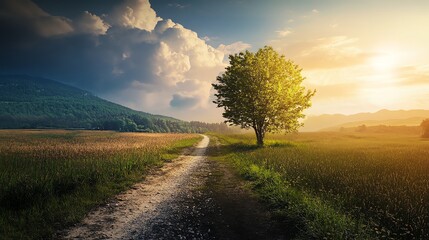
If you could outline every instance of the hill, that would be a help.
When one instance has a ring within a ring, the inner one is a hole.
[[[129,131],[162,132],[199,132],[206,131],[211,127],[223,127],[219,124],[207,124],[195,122],[192,123],[165,116],[151,114],[131,109],[108,101],[100,98],[87,91],[52,80],[22,75],[4,75],[0,77],[0,128],[4,129],[35,128],[72,128]]]
[[[337,131],[341,128],[348,128],[362,125],[373,126],[383,125],[390,126],[416,126],[420,124],[423,119],[429,118],[429,110],[384,110],[372,113],[360,113],[351,115],[335,114],[326,114],[318,116],[309,116],[304,122],[304,127],[299,130],[302,131]]]

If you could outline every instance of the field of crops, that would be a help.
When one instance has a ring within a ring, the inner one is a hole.
[[[217,135],[224,148],[223,158],[234,163],[245,177],[255,182],[255,188],[270,205],[278,212],[284,211],[287,215],[296,215],[314,237],[338,238],[421,239],[429,239],[429,142],[415,135],[372,134],[356,133],[301,133],[288,135],[268,135],[266,148],[256,148],[251,146],[255,141],[253,135]]]
[[[50,238],[55,231],[82,218],[90,208],[104,201],[109,197],[125,189],[143,178],[150,168],[161,165],[163,161],[173,158],[179,154],[184,147],[191,146],[199,140],[201,136],[188,134],[165,134],[123,133],[99,131],[76,131],[54,130],[39,131],[27,130],[1,130],[0,138],[0,238],[25,239],[29,238],[40,239]]]

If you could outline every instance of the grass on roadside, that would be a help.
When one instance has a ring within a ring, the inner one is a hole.
[[[428,219],[429,205],[423,200],[428,198],[428,163],[425,157],[427,152],[427,142],[421,142],[416,136],[375,135],[323,133],[288,135],[273,135],[268,137],[266,148],[256,148],[251,135],[212,135],[212,140],[217,138],[220,143],[216,150],[212,150],[212,157],[232,165],[241,176],[250,181],[252,188],[269,207],[278,219],[295,227],[297,239],[392,239],[425,238],[428,234]]]
[[[181,134],[154,134],[78,131],[0,131],[0,235],[2,239],[51,239],[56,231],[80,220],[90,209],[126,189],[135,183],[142,180],[149,170],[161,165],[165,161],[171,160],[179,155],[184,148],[191,146],[201,139],[199,135]]]

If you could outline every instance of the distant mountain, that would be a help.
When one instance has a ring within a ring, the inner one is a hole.
[[[207,124],[195,122],[191,123],[179,120],[174,118],[137,111],[131,109],[108,101],[100,98],[86,91],[52,80],[22,75],[4,75],[0,77],[0,128],[6,129],[15,128],[69,128],[98,129],[128,131],[169,132],[197,132],[206,131],[212,125],[216,127],[222,127],[215,124]]]
[[[355,127],[364,124],[368,126],[384,125],[389,126],[400,126],[404,125],[409,126],[415,126],[420,124],[423,119],[429,118],[429,110],[384,110],[372,113],[360,113],[351,115],[333,114],[326,114],[318,116],[309,116],[304,122],[304,127],[299,130],[302,131],[338,131],[342,127]]]

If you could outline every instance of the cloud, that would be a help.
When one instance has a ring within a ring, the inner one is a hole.
[[[153,67],[155,75],[164,81],[168,84],[174,85],[178,82],[183,80],[185,73],[189,71],[191,68],[190,60],[189,56],[181,52],[176,52],[171,49],[167,43],[161,41],[158,50],[157,50],[153,60]]]
[[[324,52],[330,55],[336,55],[336,54],[353,56],[358,55],[363,51],[352,44],[357,43],[358,39],[356,38],[351,38],[344,36],[336,36],[334,37],[324,38],[320,38],[315,41],[315,45],[308,50],[303,51],[302,54],[303,56],[307,56],[316,52]]]
[[[194,97],[184,96],[180,94],[173,94],[173,97],[171,101],[170,102],[170,106],[174,107],[175,108],[191,108],[198,104],[199,100],[199,99]]]
[[[317,14],[319,13],[319,10],[315,9],[314,10],[313,8],[312,13]]]
[[[182,25],[174,23],[171,20],[163,21],[159,22],[163,25],[163,22],[170,22],[169,26],[159,37],[159,39],[169,46],[173,52],[181,52],[189,56],[189,60],[192,66],[199,67],[216,67],[222,65],[223,56],[222,52],[206,44],[206,42],[198,37],[197,33],[191,30],[184,28]]]
[[[357,46],[358,39],[345,36],[335,36],[329,37],[319,38],[312,40],[297,41],[293,43],[286,43],[278,41],[272,42],[274,47],[285,53],[287,57],[291,58],[307,69],[315,69],[338,68],[348,67],[350,66],[362,64],[368,61],[373,55],[372,53],[364,51]]]
[[[279,30],[275,32],[277,33],[279,37],[285,37],[292,33],[292,31],[288,29],[283,29],[285,30]]]
[[[359,93],[359,90],[361,86],[357,83],[338,83],[340,84],[320,85],[308,85],[307,88],[312,89],[316,89],[316,94],[313,100],[315,101],[328,100],[334,100],[350,98],[356,97]]]
[[[44,11],[35,4],[29,0],[11,1],[0,1],[0,30],[3,34],[2,38],[7,37],[12,39],[21,41],[25,40],[29,37],[47,37],[67,34],[73,32],[73,28],[70,20],[64,17],[52,16]]]
[[[217,49],[207,44],[205,40],[200,38],[197,33],[169,19],[162,20],[150,6],[149,1],[126,1],[102,18],[89,12],[85,12],[78,18],[66,21],[72,31],[66,34],[52,35],[41,38],[28,38],[31,47],[15,44],[11,38],[3,38],[0,47],[0,74],[22,73],[54,79],[89,90],[98,95],[127,106],[150,112],[191,119],[210,120],[213,116],[213,112],[218,113],[210,100],[212,89],[211,85],[225,66],[224,57],[226,53],[250,48],[249,44],[238,42]],[[0,25],[7,25],[14,16],[5,17]],[[188,108],[194,115],[185,114]],[[23,24],[31,24],[23,20]],[[30,25],[29,29],[37,28]],[[220,116],[215,120],[220,120]]]
[[[228,55],[238,53],[248,49],[251,48],[251,45],[247,43],[241,42],[243,41],[239,41],[228,45],[220,44],[217,49],[218,50],[222,52],[226,55]]]
[[[169,3],[168,6],[171,7],[181,9],[185,8],[187,6],[177,3]]]
[[[155,12],[151,7],[149,0],[125,0],[123,4],[117,7],[114,12],[112,20],[117,24],[124,27],[132,28],[136,28],[141,30],[152,31],[155,27],[158,22],[163,18],[158,17]]]
[[[399,80],[399,83],[404,86],[417,85],[429,85],[429,66],[404,66],[406,67],[397,68],[395,72]]]
[[[78,20],[74,23],[75,27],[76,30],[80,32],[85,33],[97,35],[104,35],[110,27],[110,25],[106,23],[98,16],[87,11],[85,11]]]

